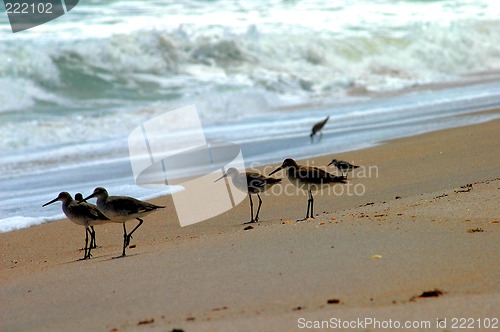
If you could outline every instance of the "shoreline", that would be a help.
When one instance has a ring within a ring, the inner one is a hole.
[[[396,140],[368,149],[334,155],[339,158],[363,165],[378,165],[378,178],[356,178],[356,172],[350,181],[367,187],[364,196],[315,196],[316,220],[296,223],[305,213],[307,195],[262,195],[261,221],[248,230],[242,224],[250,216],[247,199],[228,212],[198,224],[180,228],[170,198],[162,197],[151,201],[168,207],[145,218],[144,225],[136,232],[126,258],[112,259],[121,252],[121,225],[107,224],[96,229],[98,246],[91,260],[79,261],[85,230],[65,220],[0,235],[1,275],[0,297],[9,300],[0,302],[0,320],[4,330],[64,331],[69,330],[137,331],[145,328],[161,331],[177,328],[200,331],[254,331],[297,330],[297,318],[324,320],[332,316],[347,319],[369,316],[396,320],[423,319],[435,320],[453,317],[494,317],[500,301],[500,288],[495,277],[500,271],[497,264],[500,241],[498,229],[498,144],[492,139],[500,127],[500,119],[482,124],[445,130]],[[435,289],[443,291],[438,298],[418,298],[421,293]],[[332,155],[309,159],[314,165],[326,165]],[[339,300],[338,304],[328,304],[328,300]]]
[[[470,124],[462,125],[464,124],[457,124],[453,126],[443,129],[434,130],[432,129],[425,129],[425,133],[419,133],[409,136],[400,137],[377,141],[372,142],[368,147],[363,146],[359,146],[353,149],[345,150],[341,150],[337,155],[348,153],[354,153],[357,151],[368,149],[389,143],[392,141],[400,139],[409,138],[429,133],[437,132],[444,130],[469,126]],[[25,218],[29,219],[33,218],[35,220],[31,223],[36,223],[36,224],[3,232],[0,233],[0,234],[20,230],[27,228],[33,227],[52,222],[56,220],[64,220],[64,217],[58,219],[55,215],[37,218],[30,216],[15,216],[4,219],[7,220],[17,220]],[[456,115],[450,115],[443,118],[445,119],[461,118],[469,116],[483,117],[486,116],[498,115],[500,112],[497,108],[487,110],[469,113],[464,113]],[[273,162],[269,162],[269,160],[265,160],[263,164],[259,163],[257,167],[250,168],[258,171],[264,167],[275,164]],[[327,156],[329,152],[320,153],[317,150],[314,155],[309,158],[310,159]],[[252,142],[248,148],[251,151],[257,148],[257,145],[262,144],[262,142]],[[473,125],[480,124],[491,121],[496,121],[488,118],[477,121]],[[156,198],[167,197],[170,195],[163,195],[159,193]],[[156,196],[155,194],[148,194],[149,198]],[[146,191],[138,187],[137,191]],[[305,152],[306,155],[310,155],[312,152]],[[145,199],[143,197],[135,196],[141,199]],[[60,210],[57,215],[61,215]],[[287,143],[279,143],[282,145]],[[249,157],[250,161],[253,157]],[[297,159],[305,159],[300,157]],[[255,162],[250,163],[255,165]],[[242,147],[246,145],[247,144],[243,144]],[[45,219],[42,222],[41,219]]]

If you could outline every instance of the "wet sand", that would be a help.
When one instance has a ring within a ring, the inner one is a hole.
[[[350,175],[350,185],[315,194],[316,219],[298,223],[294,220],[304,217],[307,204],[307,193],[299,192],[284,178],[283,185],[262,195],[261,220],[247,231],[242,223],[249,220],[248,199],[233,209],[210,220],[184,228],[180,228],[170,197],[165,197],[152,201],[168,208],[148,216],[134,235],[128,258],[113,259],[121,253],[122,229],[121,224],[108,224],[96,228],[98,246],[91,260],[77,261],[83,255],[84,229],[65,220],[0,235],[0,331],[70,331],[86,330],[109,331],[170,331],[176,328],[187,331],[293,331],[324,321],[335,323],[374,319],[381,323],[410,321],[431,322],[430,328],[436,330],[453,330],[453,318],[473,318],[476,329],[488,319],[499,319],[500,293],[500,212],[498,207],[500,182],[498,137],[500,120],[482,124],[452,129],[396,140],[368,149],[309,159],[300,162],[323,167],[334,157],[366,166]],[[365,325],[359,329],[379,330],[376,325]],[[267,174],[278,165],[260,168]]]

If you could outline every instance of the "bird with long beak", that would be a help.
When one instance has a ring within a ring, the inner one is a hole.
[[[267,177],[256,172],[244,172],[240,173],[235,167],[230,167],[224,175],[214,181],[214,183],[226,177],[230,177],[234,186],[243,192],[247,193],[250,201],[251,215],[251,220],[243,224],[258,222],[259,220],[259,214],[262,203],[261,198],[259,194],[267,190],[273,186],[281,181],[281,179]],[[258,208],[254,219],[253,211],[253,207],[252,194],[257,195],[259,202]]]
[[[325,119],[313,125],[310,136],[311,142],[312,144],[315,135],[319,132],[320,133],[320,137],[319,140],[323,139],[322,138],[322,130],[325,125],[329,119],[329,117],[328,115]]]
[[[89,235],[90,233],[92,239],[92,234],[89,228],[91,226],[110,222],[110,219],[99,210],[96,206],[85,203],[80,203],[72,198],[72,196],[67,192],[61,192],[57,197],[49,202],[45,203],[42,207],[44,207],[57,201],[62,201],[62,210],[68,219],[78,225],[84,226],[86,230],[85,246],[83,259],[87,259],[91,257],[91,247],[88,242]]]
[[[333,165],[335,167],[340,171],[341,171],[344,178],[347,178],[347,174],[354,169],[358,168],[361,166],[350,164],[349,162],[335,159],[333,159],[327,166]]]
[[[308,191],[308,201],[306,217],[297,221],[306,220],[309,218],[314,218],[313,207],[314,201],[312,192],[321,190],[324,186],[332,185],[338,183],[347,183],[343,177],[333,175],[319,168],[310,166],[298,165],[292,158],[288,158],[283,161],[282,165],[268,175],[271,175],[285,168],[287,177],[292,184],[301,189]]]
[[[158,209],[164,208],[164,206],[159,206],[127,196],[110,196],[105,188],[101,187],[96,187],[94,192],[83,200],[85,202],[93,197],[97,198],[97,207],[111,219],[111,222],[122,223],[124,232],[123,239],[124,237],[123,244],[122,257],[126,256],[126,247],[129,246],[132,235],[143,222],[141,218]],[[133,230],[129,233],[127,233],[125,222],[132,219],[137,219],[139,222]]]

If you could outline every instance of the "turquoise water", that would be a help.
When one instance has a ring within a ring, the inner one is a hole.
[[[129,133],[143,122],[170,110],[190,104],[196,104],[208,137],[236,142],[243,146],[248,162],[272,162],[289,156],[304,157],[320,153],[332,153],[371,145],[385,139],[483,121],[490,118],[473,116],[452,120],[446,116],[498,106],[499,79],[485,85],[473,85],[434,92],[412,92],[401,97],[382,98],[384,94],[426,85],[465,81],[472,75],[495,74],[500,68],[500,7],[493,1],[288,1],[81,1],[71,12],[47,24],[15,34],[11,32],[6,13],[0,12],[0,216],[0,232],[60,217],[60,207],[39,208],[63,190],[91,192],[95,185],[105,185],[122,193],[144,197],[151,195],[135,186],[131,174],[126,141]],[[307,136],[310,125],[327,114],[332,116],[322,144],[309,145]],[[257,148],[262,141],[274,149],[269,152]]]

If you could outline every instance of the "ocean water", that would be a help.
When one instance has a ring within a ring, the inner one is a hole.
[[[128,156],[127,137],[133,129],[150,119],[182,106],[196,104],[208,139],[234,142],[240,145],[248,166],[281,160],[288,156],[297,158],[364,148],[388,139],[491,120],[500,116],[478,112],[500,106],[500,7],[492,0],[425,0],[259,1],[165,1],[83,0],[69,13],[47,24],[15,34],[11,32],[7,17],[0,4],[0,204],[0,233],[62,218],[60,203],[41,209],[42,204],[57,196],[60,191],[91,193],[95,186],[106,186],[111,193],[150,198],[182,190],[179,186],[147,190],[135,185]],[[310,144],[308,135],[311,125],[327,115],[331,116],[320,143]]]

